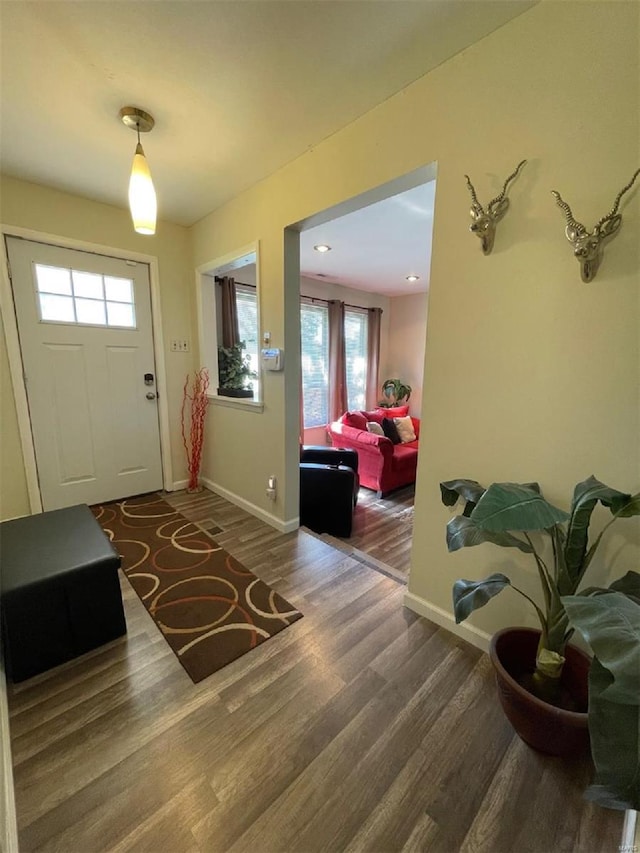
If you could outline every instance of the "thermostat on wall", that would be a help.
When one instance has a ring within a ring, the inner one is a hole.
[[[263,348],[261,351],[263,370],[274,371],[279,371],[283,369],[284,352],[279,348]]]

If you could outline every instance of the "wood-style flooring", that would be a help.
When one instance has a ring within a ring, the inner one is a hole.
[[[581,799],[591,769],[583,762],[566,763],[532,752],[514,734],[499,709],[487,655],[401,606],[405,587],[305,531],[284,535],[209,492],[198,496],[169,495],[170,502],[206,529],[218,528],[215,539],[304,613],[304,618],[199,684],[192,683],[125,579],[122,583],[129,635],[75,661],[9,689],[13,758],[21,851],[190,853],[298,851],[440,851],[444,853],[557,853],[615,853],[621,840],[622,814],[601,809]]]
[[[365,554],[371,559],[373,564],[380,563],[390,567],[398,577],[406,579],[409,573],[413,532],[415,487],[413,484],[395,491],[386,497],[378,498],[374,491],[361,487],[359,491],[358,502],[354,512],[352,536],[343,542],[361,554]]]

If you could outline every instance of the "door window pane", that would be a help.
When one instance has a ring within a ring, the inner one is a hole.
[[[41,319],[45,321],[66,322],[71,323],[75,323],[75,316],[73,302],[71,297],[41,293],[39,295]]]
[[[328,409],[329,373],[328,318],[328,310],[326,306],[301,303],[301,340],[302,362],[303,407],[304,428],[323,426],[327,424],[329,419]]]
[[[112,302],[106,302],[107,309],[108,325],[131,328],[135,328],[135,318],[133,306],[128,304]]]
[[[128,279],[111,277],[104,276],[104,282],[106,299],[110,301],[133,303],[132,281]]]
[[[42,293],[72,294],[70,274],[70,269],[59,268],[37,264],[35,266],[37,286],[38,291]]]
[[[92,325],[106,325],[105,308],[104,302],[91,299],[81,299],[77,298],[75,302],[77,322]]]
[[[103,299],[103,293],[102,276],[97,274],[90,273],[72,270],[73,282],[74,296],[92,299]]]

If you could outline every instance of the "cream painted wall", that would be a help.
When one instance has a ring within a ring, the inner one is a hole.
[[[180,433],[180,407],[185,374],[193,368],[194,327],[193,268],[190,257],[188,232],[186,228],[160,221],[155,237],[144,237],[134,233],[128,211],[4,176],[1,180],[0,221],[5,225],[26,228],[49,234],[157,256],[159,268],[162,316],[171,428],[171,452],[174,480],[181,480],[187,476]],[[0,420],[0,518],[9,518],[30,513],[29,505],[4,336],[0,344],[0,369],[2,381]],[[188,353],[168,352],[170,338],[186,338],[191,340],[193,349]]]
[[[515,564],[513,582],[535,591],[535,572],[529,564],[486,546],[449,556],[444,545],[444,527],[450,513],[440,504],[438,483],[462,475],[485,481],[538,479],[549,498],[564,505],[575,482],[593,472],[620,489],[640,488],[639,244],[640,192],[625,198],[623,228],[607,249],[602,268],[594,284],[584,285],[564,234],[564,220],[549,192],[555,187],[570,201],[577,216],[591,224],[608,211],[615,195],[639,165],[639,97],[638,4],[634,2],[543,2],[441,66],[193,227],[195,263],[202,263],[259,238],[261,247],[262,325],[273,332],[273,343],[296,353],[299,339],[296,317],[299,272],[293,259],[284,259],[285,227],[424,164],[437,161],[438,171],[422,417],[429,427],[423,436],[418,474],[415,535],[410,590],[414,600],[451,612],[451,584],[459,575],[474,577]],[[258,506],[265,507],[263,488],[267,473],[277,473],[282,491],[273,511],[284,520],[297,515],[297,358],[287,358],[285,372],[266,377],[264,414],[211,411],[207,460],[219,481]],[[470,173],[482,201],[496,194],[505,176],[525,157],[530,161],[510,190],[511,208],[499,227],[494,253],[486,258],[468,228],[469,198],[463,175]],[[638,527],[630,521],[608,540],[614,575],[638,563]],[[486,631],[532,618],[507,593],[473,618]],[[599,563],[591,578],[605,574]]]
[[[11,380],[3,325],[0,322],[0,520],[29,514],[29,501],[15,405]]]
[[[381,370],[384,375],[388,354],[389,326],[390,311],[389,306],[391,301],[388,297],[381,294],[349,288],[330,281],[322,281],[302,276],[300,280],[300,293],[304,296],[325,299],[338,299],[348,304],[365,308],[378,307],[382,309],[380,336],[380,360]],[[313,445],[329,444],[326,428],[321,427],[304,430],[304,444]]]
[[[385,372],[381,377],[381,382],[388,378],[398,378],[413,389],[409,400],[410,414],[419,417],[421,412],[423,396],[424,367],[427,315],[427,292],[393,297],[390,301],[390,322],[389,349]]]

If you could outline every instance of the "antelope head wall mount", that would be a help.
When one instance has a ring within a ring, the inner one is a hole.
[[[473,221],[469,230],[481,239],[483,253],[487,255],[491,253],[494,243],[497,222],[504,216],[509,206],[509,199],[505,196],[509,184],[518,174],[527,161],[523,160],[518,165],[514,171],[505,181],[501,193],[487,204],[486,211],[478,201],[475,190],[468,175],[465,176],[472,201],[470,212]]]
[[[576,221],[569,205],[565,202],[557,191],[551,190],[559,207],[564,211],[567,222],[565,232],[567,238],[573,246],[574,255],[580,264],[582,281],[589,283],[594,279],[601,261],[605,240],[614,236],[618,231],[622,222],[622,216],[617,212],[622,196],[632,187],[640,172],[639,168],[629,182],[618,194],[609,213],[597,222],[591,232],[584,225]]]

